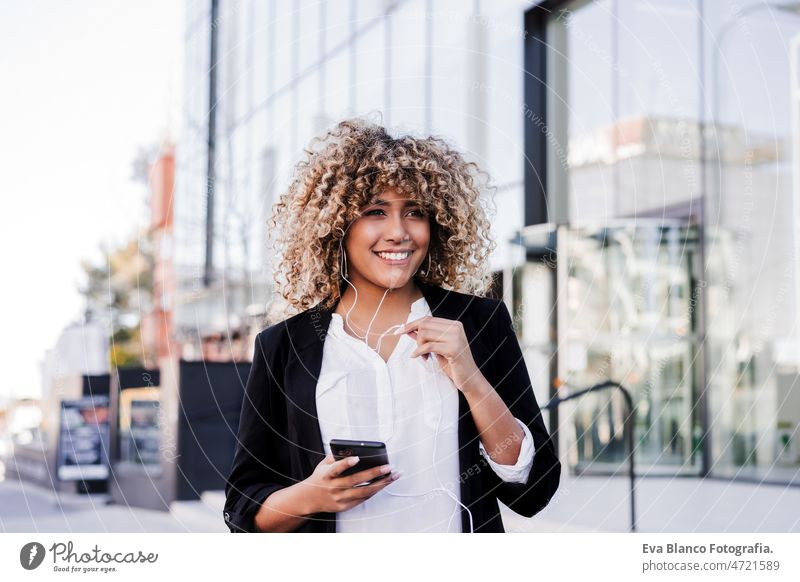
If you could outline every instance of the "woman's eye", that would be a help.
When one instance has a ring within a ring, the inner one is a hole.
[[[374,215],[374,213],[378,213],[385,214],[385,212],[381,209],[375,209],[367,211],[364,214],[365,216]],[[408,212],[408,214],[412,214],[417,216],[420,217],[424,216],[424,213],[420,210],[416,209],[418,210],[412,210]]]

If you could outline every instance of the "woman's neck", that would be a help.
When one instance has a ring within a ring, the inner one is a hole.
[[[359,328],[365,328],[374,317],[373,330],[380,330],[392,325],[404,322],[408,315],[412,303],[424,296],[414,280],[410,279],[408,283],[402,287],[389,290],[375,285],[354,283],[358,291],[357,297],[352,287],[348,286],[334,311],[344,316],[349,310],[349,320]]]

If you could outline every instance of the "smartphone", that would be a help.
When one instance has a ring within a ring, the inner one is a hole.
[[[381,466],[389,463],[385,443],[376,441],[367,441],[340,439],[331,439],[330,444],[331,451],[336,461],[352,456],[359,456],[359,462],[354,466],[347,469],[340,476],[347,476],[364,470]],[[391,473],[374,478],[370,481],[355,485],[360,487],[372,484],[391,475]]]

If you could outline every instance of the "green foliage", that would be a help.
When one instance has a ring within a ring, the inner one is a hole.
[[[109,323],[112,331],[110,339],[111,346],[110,357],[112,366],[143,365],[144,352],[141,340],[141,317],[151,308],[153,284],[152,278],[154,259],[149,234],[142,237],[133,237],[115,249],[101,244],[102,262],[97,263],[87,260],[80,261],[85,281],[78,287],[85,301],[84,316],[86,321],[101,321]]]

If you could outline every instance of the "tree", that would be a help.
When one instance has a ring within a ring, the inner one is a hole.
[[[85,301],[84,314],[85,321],[101,321],[110,329],[111,365],[115,367],[138,365],[144,366],[148,361],[152,361],[151,355],[146,353],[141,336],[141,317],[151,309],[153,282],[152,278],[154,261],[150,236],[139,237],[134,236],[117,248],[110,248],[106,245],[100,245],[104,261],[96,264],[88,260],[80,261],[86,282],[78,288]]]

